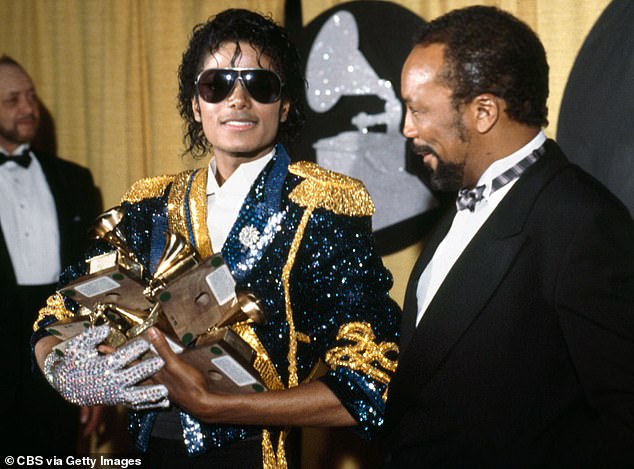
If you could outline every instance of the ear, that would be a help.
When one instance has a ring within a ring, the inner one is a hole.
[[[492,94],[486,93],[477,96],[470,104],[470,106],[474,120],[476,131],[482,134],[489,132],[496,124],[502,113],[501,100]]]
[[[192,107],[194,118],[196,122],[201,122],[200,107],[198,99],[199,99],[197,95],[192,98]]]
[[[279,122],[284,123],[282,122],[286,122],[291,106],[291,101],[287,99],[283,99],[280,109],[280,115]]]

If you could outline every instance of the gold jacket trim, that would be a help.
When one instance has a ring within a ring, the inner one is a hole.
[[[173,177],[173,182],[168,195],[168,225],[170,230],[174,233],[178,233],[191,243],[192,241],[189,236],[187,225],[186,211],[185,209],[187,188],[192,172],[192,170],[179,173]]]
[[[209,231],[207,224],[207,194],[206,196],[208,172],[207,167],[198,170],[194,176],[190,189],[189,199],[189,203],[191,222],[193,229],[196,247],[198,252],[203,259],[210,257],[213,253]]]
[[[174,177],[173,175],[161,175],[159,176],[144,178],[137,181],[133,184],[121,198],[121,202],[126,202],[135,203],[147,198],[160,197],[164,192],[167,186],[173,181]]]
[[[60,321],[74,317],[74,314],[65,307],[64,298],[59,292],[57,292],[47,298],[47,304],[39,310],[37,318],[33,325],[33,329],[35,332],[38,328],[38,323],[47,316],[53,315],[58,321]]]
[[[326,353],[325,362],[332,369],[342,366],[361,372],[386,385],[390,383],[390,372],[394,372],[397,366],[398,344],[391,342],[382,342],[377,344],[371,325],[365,322],[351,322],[341,326],[337,335],[337,340],[347,340],[351,345],[335,347]],[[390,353],[395,355],[394,359],[389,358]],[[388,396],[384,395],[384,399]]]
[[[253,329],[248,323],[242,322],[231,326],[231,329],[243,339],[256,353],[256,358],[254,362],[254,367],[259,373],[268,389],[275,390],[285,389],[281,379],[269,357],[266,350]]]
[[[303,207],[321,208],[329,210],[339,215],[356,216],[370,216],[375,212],[375,207],[363,183],[357,179],[319,167],[315,162],[301,161],[289,165],[289,172],[305,178],[300,184],[294,188],[289,197],[294,202]]]

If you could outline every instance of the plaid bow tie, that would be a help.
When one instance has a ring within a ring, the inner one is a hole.
[[[459,190],[457,199],[456,203],[458,210],[468,209],[473,212],[477,203],[483,198],[483,193],[486,187],[485,185],[481,185],[472,189],[464,188]]]
[[[506,171],[492,180],[491,185],[491,190],[489,195],[513,180],[517,178],[540,157],[545,153],[545,149],[543,145],[537,149]],[[478,202],[484,198],[483,195],[486,185],[481,185],[472,189],[464,188],[459,190],[456,205],[459,210],[468,209],[473,212]]]
[[[31,158],[30,153],[27,148],[21,155],[10,156],[0,152],[0,165],[1,165],[9,161],[13,161],[24,168],[28,168],[31,162]]]

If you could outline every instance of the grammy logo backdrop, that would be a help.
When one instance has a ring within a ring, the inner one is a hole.
[[[305,104],[307,119],[300,141],[293,152],[295,158],[315,161],[324,167],[362,180],[376,205],[373,227],[381,254],[386,254],[403,248],[422,238],[434,217],[429,214],[439,203],[419,174],[420,160],[409,152],[406,141],[401,132],[404,111],[400,96],[400,74],[402,65],[410,50],[417,32],[424,21],[412,12],[394,3],[381,1],[357,1],[340,4],[323,12],[304,28],[299,35],[298,44],[303,58],[308,85]]]

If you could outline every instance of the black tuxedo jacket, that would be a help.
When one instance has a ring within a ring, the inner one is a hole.
[[[412,272],[405,297],[400,363],[389,389],[384,437],[389,468],[495,467],[634,467],[634,225],[627,209],[593,178],[569,163],[555,142],[548,140],[545,155],[522,175],[461,255],[436,294],[416,328],[416,288],[419,277],[451,225],[455,210],[449,214],[429,241]]]
[[[38,287],[21,287],[17,285],[14,271],[2,230],[0,230],[0,340],[0,416],[5,423],[11,421],[11,438],[2,440],[0,447],[16,451],[21,443],[27,443],[32,450],[43,449],[46,442],[59,442],[60,452],[69,445],[74,449],[75,441],[63,441],[73,434],[77,419],[77,408],[67,405],[44,380],[39,371],[33,369],[29,341],[39,309],[54,289],[54,285]],[[95,186],[90,172],[81,166],[33,150],[41,165],[55,202],[60,236],[60,254],[62,267],[80,259],[87,244],[87,231],[102,207],[100,191]]]
[[[65,266],[79,259],[87,243],[86,239],[87,229],[101,209],[101,198],[99,190],[95,186],[89,170],[74,163],[35,151],[33,151],[41,165],[56,204],[58,223],[60,233],[61,265]],[[0,273],[3,284],[7,283],[15,285],[15,276],[3,233],[0,229]]]

